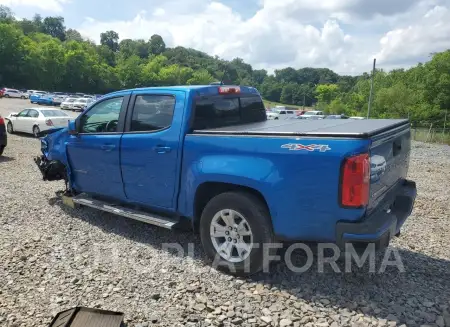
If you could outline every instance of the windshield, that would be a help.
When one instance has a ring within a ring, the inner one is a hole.
[[[64,112],[60,110],[45,110],[41,111],[45,118],[46,117],[69,117],[69,115]]]

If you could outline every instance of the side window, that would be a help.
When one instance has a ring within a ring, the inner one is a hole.
[[[195,116],[193,125],[193,129],[202,129],[213,128],[221,126],[227,126],[239,123],[240,121],[239,98],[230,98],[219,96],[214,97],[206,97],[197,99],[195,105]]]
[[[279,114],[283,114],[283,115],[287,113],[284,111],[280,111]]]
[[[140,95],[136,97],[133,111],[130,130],[135,132],[140,131],[157,131],[171,126],[172,122],[175,104],[175,99],[173,96],[165,95]]]
[[[118,122],[123,100],[123,97],[119,97],[108,99],[97,104],[84,114],[80,118],[80,133],[94,133],[117,132]]]
[[[29,110],[29,113],[28,111],[27,117],[36,118],[40,117],[39,116],[39,113],[35,110]]]
[[[287,114],[294,114],[294,112],[292,111],[287,111]]]
[[[26,109],[22,111],[18,114],[18,117],[27,117],[29,111],[31,110],[28,109]]]

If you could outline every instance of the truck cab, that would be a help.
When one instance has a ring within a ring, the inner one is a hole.
[[[267,120],[264,104],[258,91],[251,87],[219,85],[144,88],[121,91],[106,95],[88,108],[64,129],[54,130],[41,140],[42,155],[34,159],[46,181],[63,180],[67,183],[67,194],[74,205],[84,205],[170,229],[186,225],[199,232],[203,246],[209,258],[226,271],[241,274],[251,274],[261,270],[265,261],[263,246],[278,241],[317,241],[334,242],[341,247],[348,242],[373,242],[385,246],[396,235],[411,212],[415,197],[415,183],[406,180],[410,147],[410,124],[404,120],[291,120],[281,121]]]

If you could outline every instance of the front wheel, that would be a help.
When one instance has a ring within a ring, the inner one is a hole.
[[[4,95],[5,98],[9,98],[10,96],[7,94]]]
[[[258,198],[251,194],[243,192],[229,192],[216,195],[206,206],[203,211],[200,222],[200,234],[202,243],[207,256],[213,261],[213,265],[219,269],[235,275],[244,276],[251,275],[258,272],[263,269],[264,261],[264,246],[273,242],[273,234],[268,211],[266,205]]]
[[[11,122],[8,122],[7,127],[7,131],[9,134],[13,134],[14,132],[13,126]]]
[[[40,130],[38,126],[34,126],[33,129],[33,133],[34,137],[38,138],[39,136]]]

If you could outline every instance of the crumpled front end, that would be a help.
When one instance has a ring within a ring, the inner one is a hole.
[[[66,128],[50,130],[45,137],[41,138],[41,149],[42,155],[34,158],[35,162],[43,176],[43,181],[49,181],[64,180],[67,184],[68,180],[68,175],[66,147],[66,141],[69,136]]]

